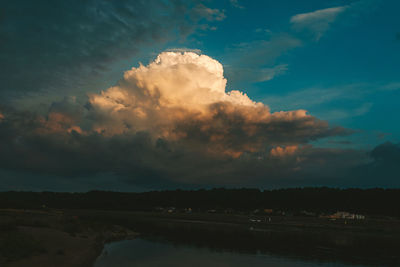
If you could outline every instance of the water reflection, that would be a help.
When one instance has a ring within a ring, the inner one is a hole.
[[[183,245],[174,245],[173,243],[157,240],[150,240],[139,238],[134,240],[128,240],[111,243],[106,245],[101,256],[96,260],[95,267],[125,267],[138,266],[149,267],[172,266],[176,267],[185,266],[196,267],[227,266],[231,267],[248,266],[300,267],[309,266],[322,266],[326,267],[331,266],[349,266],[344,264],[334,263],[325,263],[313,262],[281,257],[258,253],[254,254],[238,253],[222,250],[218,251],[209,249]]]

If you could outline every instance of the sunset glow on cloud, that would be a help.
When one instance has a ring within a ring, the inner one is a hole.
[[[268,145],[302,143],[315,138],[331,135],[332,133],[326,122],[322,122],[307,114],[304,110],[273,112],[266,105],[252,101],[245,93],[235,90],[226,93],[226,80],[223,75],[223,67],[219,62],[205,55],[201,55],[191,52],[163,52],[152,62],[146,66],[141,65],[125,72],[124,77],[118,84],[99,94],[89,94],[90,115],[99,119],[92,124],[92,130],[107,136],[125,133],[134,133],[147,130],[155,139],[161,138],[171,141],[190,141],[192,146],[196,147],[196,143],[206,147],[209,152],[219,152],[236,157],[240,156],[243,152],[252,152],[265,150]]]

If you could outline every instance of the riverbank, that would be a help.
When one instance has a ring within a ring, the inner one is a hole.
[[[92,266],[96,259],[101,253],[105,243],[118,240],[135,238],[137,234],[126,228],[120,226],[108,224],[100,222],[91,222],[79,219],[79,216],[59,211],[0,210],[0,266],[9,267],[23,267],[30,266],[53,267],[68,267],[72,266],[83,267]]]
[[[184,246],[202,248],[218,251],[229,251],[235,253],[274,255],[284,257],[323,262],[339,262],[352,265],[373,266],[400,266],[400,256],[397,251],[400,246],[400,221],[395,218],[370,218],[363,220],[332,219],[327,218],[296,216],[256,216],[249,214],[187,213],[141,212],[109,211],[87,211],[81,211],[82,216],[91,221],[103,220],[109,223],[122,225],[140,233],[142,237],[148,240],[157,240],[161,242],[168,242],[178,246]]]
[[[398,251],[400,244],[400,220],[393,218],[370,218],[363,220],[332,220],[327,218],[286,216],[256,216],[249,214],[185,213],[136,212],[126,211],[77,210],[57,210],[45,208],[41,210],[0,210],[0,265],[7,267],[32,266],[92,266],[96,259],[102,252],[105,243],[119,240],[135,238],[139,232],[142,237],[163,240],[174,244],[241,253],[254,254],[260,253],[328,262],[341,262],[352,264],[383,266],[398,266],[400,262]]]

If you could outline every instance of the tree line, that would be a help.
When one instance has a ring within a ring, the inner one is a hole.
[[[0,208],[34,209],[43,208],[76,209],[147,211],[153,210],[159,207],[174,207],[178,209],[190,208],[194,211],[206,211],[212,209],[218,211],[230,210],[241,212],[251,211],[257,209],[269,209],[293,212],[304,210],[319,213],[324,213],[340,211],[346,211],[363,214],[400,217],[400,189],[383,189],[379,188],[369,189],[345,189],[321,187],[295,188],[270,190],[248,189],[250,188],[233,189],[217,188],[213,189],[152,191],[139,193],[131,192],[93,191],[82,193],[54,192],[18,192],[14,191],[0,192]]]

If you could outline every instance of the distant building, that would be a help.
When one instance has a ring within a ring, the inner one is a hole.
[[[168,213],[172,213],[176,212],[176,208],[174,207],[170,207],[167,211]]]
[[[355,214],[347,212],[341,211],[339,211],[333,214],[328,216],[328,218],[335,219],[355,219],[360,220],[365,219],[365,216],[360,214]]]
[[[356,218],[355,216],[355,219],[365,219],[365,216],[360,214],[355,214]]]

